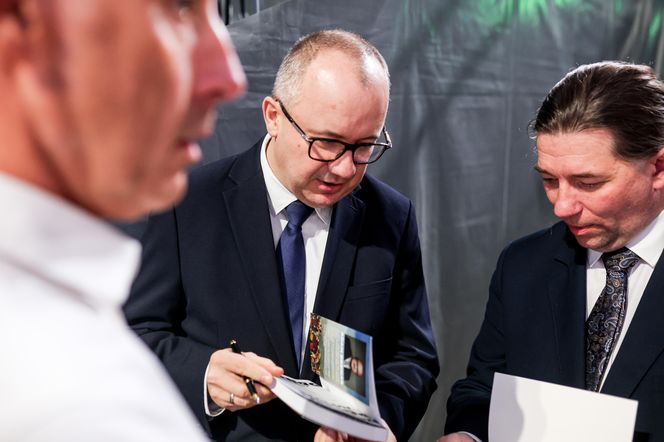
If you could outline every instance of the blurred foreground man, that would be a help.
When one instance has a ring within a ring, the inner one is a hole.
[[[447,435],[439,440],[447,442],[472,440],[469,433],[486,442],[490,394],[495,371],[639,400],[635,441],[664,441],[664,326],[664,260],[660,259],[664,243],[664,85],[647,66],[606,62],[582,66],[569,73],[548,93],[532,125],[537,139],[537,166],[547,196],[560,223],[510,244],[501,254],[491,284],[485,318],[471,353],[467,377],[454,385],[448,402]]]
[[[238,95],[244,88],[244,75],[228,37],[215,12],[215,1],[175,2],[155,0],[0,0],[0,245],[0,334],[3,338],[0,377],[0,441],[204,441],[202,432],[161,365],[125,325],[121,309],[140,260],[140,245],[119,232],[101,218],[132,219],[151,211],[165,208],[183,196],[187,182],[185,168],[200,159],[200,150],[193,140],[211,132],[215,102]]]
[[[438,365],[429,316],[414,207],[408,199],[365,173],[369,164],[379,159],[391,145],[385,126],[389,97],[389,75],[385,61],[375,47],[357,35],[342,31],[323,31],[301,38],[286,56],[278,72],[272,95],[264,99],[262,108],[268,134],[245,153],[204,166],[192,173],[190,194],[171,212],[151,218],[146,229],[144,263],[125,310],[131,326],[160,357],[200,419],[216,440],[313,440],[329,440],[338,437],[301,419],[262,385],[257,386],[261,404],[251,399],[242,375],[268,386],[279,374],[314,379],[307,349],[309,312],[313,311],[373,336],[377,395],[381,414],[398,440],[406,440],[418,424],[435,389]],[[235,338],[247,353],[239,356],[226,347]],[[290,260],[298,249],[299,265]]]

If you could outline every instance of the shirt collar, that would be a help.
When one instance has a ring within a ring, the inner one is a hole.
[[[126,299],[140,262],[140,244],[122,233],[116,228],[63,199],[25,182],[0,172],[0,211],[3,215],[0,219],[0,258],[14,265],[79,295],[93,306],[106,305],[120,306]]]
[[[662,211],[653,221],[634,238],[626,244],[626,247],[633,251],[644,262],[651,267],[654,268],[657,263],[664,248],[664,211]],[[587,259],[588,267],[593,267],[601,259],[602,253],[588,248],[588,257]]]
[[[283,185],[274,174],[267,160],[267,148],[271,137],[268,133],[264,139],[261,148],[260,159],[263,175],[267,190],[268,196],[269,207],[272,215],[276,215],[283,211],[289,204],[297,200],[296,196]],[[322,208],[315,208],[315,213],[325,224],[329,226],[332,212],[332,207],[324,207]]]

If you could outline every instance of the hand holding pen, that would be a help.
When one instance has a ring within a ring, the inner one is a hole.
[[[274,377],[280,376],[284,373],[283,369],[275,364],[270,359],[259,356],[251,352],[242,353],[236,341],[232,340],[228,348],[214,352],[211,356],[208,364],[206,382],[208,396],[206,406],[206,413],[210,416],[215,416],[223,410],[236,411],[252,407],[269,401],[276,396],[264,385],[271,385]]]
[[[252,379],[243,375],[243,379],[245,383],[252,398],[258,405],[260,402],[260,398],[256,391],[255,385]],[[242,354],[241,350],[240,350],[236,340],[230,340],[230,346],[233,352],[237,354]]]

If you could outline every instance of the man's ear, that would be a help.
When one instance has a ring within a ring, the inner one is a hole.
[[[662,147],[652,158],[651,160],[654,165],[653,182],[653,189],[660,190],[664,189],[664,147]]]
[[[0,4],[7,5],[0,8],[0,70],[14,83],[25,83],[24,79],[18,78],[25,76],[25,71],[30,70],[29,76],[43,84],[32,86],[37,88],[52,87],[59,88],[63,83],[59,66],[62,61],[60,43],[56,30],[56,21],[51,0],[0,0]]]
[[[9,16],[4,30],[12,37],[0,44],[12,45],[15,58],[13,62],[0,61],[0,66],[7,69],[6,79],[13,89],[19,111],[29,122],[33,135],[42,143],[51,143],[63,146],[63,141],[72,138],[71,128],[62,123],[68,119],[67,110],[63,103],[64,81],[63,76],[61,51],[62,40],[58,36],[54,0],[15,0],[18,12],[13,24]],[[16,35],[22,42],[12,44],[11,40]]]
[[[11,71],[20,57],[25,55],[27,50],[25,36],[25,20],[22,14],[20,0],[0,0],[0,75],[7,76],[11,76]]]
[[[39,115],[44,120],[43,110],[47,109],[43,105],[46,95],[52,95],[47,79],[53,76],[46,73],[54,70],[52,66],[48,66],[49,62],[54,55],[47,55],[52,52],[53,39],[48,37],[46,28],[53,26],[46,24],[46,13],[43,0],[0,0],[0,75],[3,88],[7,88],[16,101],[18,107],[17,111],[26,115]]]
[[[263,101],[262,106],[262,110],[263,116],[268,134],[273,138],[276,138],[278,134],[278,117],[279,113],[278,108],[279,106],[276,100],[272,97],[267,96]]]

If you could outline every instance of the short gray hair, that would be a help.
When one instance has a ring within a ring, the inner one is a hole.
[[[289,105],[297,102],[300,94],[304,73],[314,58],[323,50],[337,50],[356,60],[361,80],[364,84],[371,80],[366,65],[367,61],[372,59],[378,62],[383,69],[389,86],[389,70],[384,58],[374,46],[362,37],[357,34],[347,31],[334,29],[318,31],[300,38],[291,48],[283,60],[277,73],[272,92],[272,96]]]

